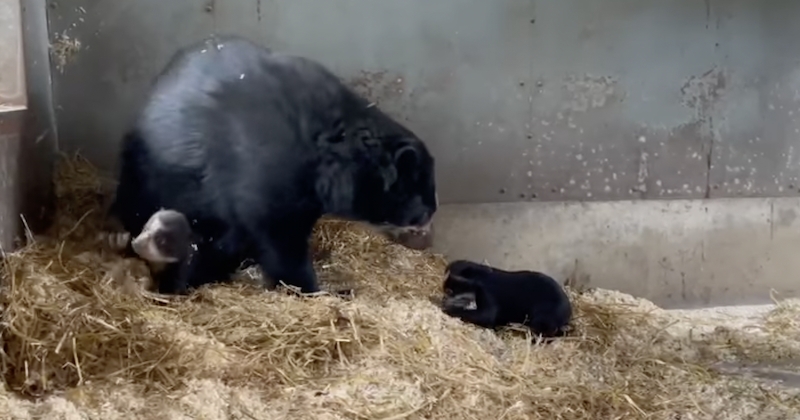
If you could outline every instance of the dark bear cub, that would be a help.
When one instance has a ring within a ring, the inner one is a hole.
[[[443,285],[444,293],[442,308],[445,313],[469,323],[486,328],[493,329],[511,324],[523,324],[535,334],[548,338],[563,336],[572,316],[572,307],[566,292],[554,279],[542,273],[531,271],[507,271],[463,260],[457,260],[449,264],[446,270],[446,278]]]

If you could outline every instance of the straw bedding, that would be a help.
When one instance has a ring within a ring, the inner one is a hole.
[[[142,291],[148,273],[142,262],[121,259],[96,243],[106,188],[90,164],[77,157],[60,161],[57,180],[58,220],[49,235],[29,239],[28,246],[5,256],[2,274],[2,365],[4,382],[0,391],[0,418],[96,419],[135,418],[170,419],[487,419],[765,419],[796,418],[800,397],[794,388],[717,373],[710,366],[719,361],[745,362],[800,361],[800,302],[781,302],[771,312],[754,320],[755,329],[707,321],[705,326],[644,301],[608,290],[569,291],[577,308],[571,337],[548,345],[530,345],[524,333],[511,331],[495,334],[447,317],[428,299],[439,290],[444,261],[442,257],[393,245],[357,225],[330,220],[320,222],[314,240],[317,268],[325,285],[346,284],[356,287],[356,298],[350,301],[329,297],[302,299],[285,292],[262,292],[247,273],[233,285],[207,287],[187,297],[164,297]]]

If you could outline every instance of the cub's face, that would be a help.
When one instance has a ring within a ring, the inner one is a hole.
[[[132,240],[131,244],[134,251],[144,260],[156,263],[172,263],[180,261],[187,255],[189,247],[192,246],[192,233],[190,224],[183,214],[172,210],[160,210],[150,218],[138,236]]]
[[[442,307],[446,310],[464,310],[468,311],[477,310],[477,294],[476,285],[468,279],[448,274],[443,285],[443,292]]]
[[[443,285],[443,299],[442,304],[444,309],[467,311],[478,310],[478,294],[482,291],[482,287],[483,282],[487,281],[487,277],[492,275],[492,268],[486,265],[464,260],[455,260],[448,264],[444,274],[445,278]]]

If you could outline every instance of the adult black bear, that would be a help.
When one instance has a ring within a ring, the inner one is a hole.
[[[450,262],[446,270],[446,277],[443,285],[444,293],[442,308],[446,314],[485,328],[493,329],[514,323],[525,325],[535,334],[548,338],[563,336],[572,316],[572,308],[569,298],[563,288],[552,278],[542,273],[531,271],[506,271],[485,265],[463,260]]]
[[[201,252],[198,258],[206,258],[204,252],[253,257],[267,277],[299,287],[304,294],[320,290],[310,257],[308,240],[315,222],[324,214],[369,223],[390,232],[398,229],[426,231],[438,206],[434,176],[434,160],[426,146],[416,135],[353,92],[322,65],[310,59],[273,52],[238,36],[213,37],[177,52],[157,78],[135,123],[123,138],[118,189],[109,212],[135,237],[149,218],[162,207],[182,212],[192,223],[192,230],[210,243],[218,244]]]

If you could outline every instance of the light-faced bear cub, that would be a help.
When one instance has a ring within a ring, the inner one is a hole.
[[[229,267],[237,262],[236,258],[218,259],[228,254],[205,252],[200,259],[201,251],[210,246],[208,242],[193,232],[190,222],[182,213],[168,209],[160,209],[150,217],[139,234],[131,240],[127,232],[107,234],[105,240],[111,249],[132,256],[136,255],[147,263],[158,292],[169,294],[184,294],[190,290],[208,283],[225,282],[227,278]]]

